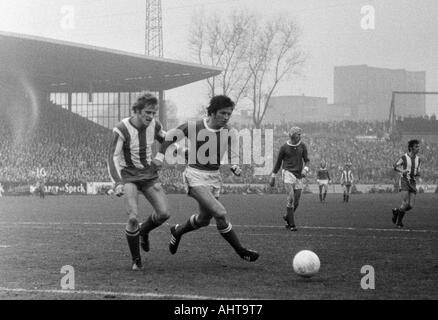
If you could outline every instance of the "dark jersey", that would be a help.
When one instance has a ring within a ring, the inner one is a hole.
[[[317,179],[320,180],[331,180],[330,177],[330,175],[327,169],[328,168],[320,168],[317,173]]]
[[[177,128],[188,140],[189,144],[189,148],[187,160],[189,166],[200,170],[211,171],[219,170],[221,164],[221,160],[226,151],[230,151],[228,155],[230,159],[231,154],[230,147],[230,138],[229,133],[232,129],[227,126],[217,130],[208,127],[206,118],[201,120],[190,121],[181,125]],[[179,139],[175,136],[172,141],[167,141],[168,139],[161,145],[160,152],[164,154],[168,146]]]
[[[276,174],[279,170],[283,163],[283,169],[291,172],[299,179],[303,177],[301,173],[305,165],[310,161],[308,158],[307,148],[305,144],[300,141],[297,145],[293,145],[288,142],[285,143],[280,149],[276,163],[273,170],[273,173]]]

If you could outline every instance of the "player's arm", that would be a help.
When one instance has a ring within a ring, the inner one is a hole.
[[[269,184],[273,187],[275,184],[275,179],[276,175],[280,169],[283,161],[284,155],[284,146],[282,146],[279,151],[276,163],[271,174],[271,176]]]
[[[308,157],[307,145],[303,144],[303,156],[304,166],[301,173],[304,176],[306,176],[308,173],[310,169],[309,169],[308,165],[310,161]]]
[[[240,166],[239,165],[239,150],[237,149],[233,149],[232,137],[229,134],[228,138],[227,145],[228,162],[231,166],[230,169],[232,173],[236,176],[240,176],[242,172],[242,170]],[[234,135],[238,132],[234,129],[232,129],[228,132]],[[237,139],[239,138],[238,136]]]
[[[166,131],[163,130],[163,127],[161,123],[157,120],[156,119],[155,134],[155,140],[156,140],[161,144],[164,142],[166,134]]]
[[[176,128],[174,128],[166,132],[162,140],[159,150],[156,155],[154,163],[158,166],[160,166],[163,164],[165,157],[166,151],[168,147],[174,144],[175,144],[177,148],[177,142],[188,136],[188,124],[183,124]]]
[[[418,168],[417,167],[416,177],[421,177],[421,170],[420,172],[421,164],[421,159],[419,159]]]
[[[123,195],[123,182],[121,176],[120,159],[124,140],[123,135],[116,127],[114,130],[109,149],[107,161],[108,171],[111,179],[115,186],[115,192],[117,196]]]
[[[407,169],[403,169],[403,158],[400,158],[393,166],[395,171],[396,171],[404,175],[408,173],[410,171]]]

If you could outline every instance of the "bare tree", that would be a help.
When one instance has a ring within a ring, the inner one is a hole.
[[[223,68],[223,72],[218,76],[207,80],[207,84],[209,89],[209,96],[211,97],[217,94],[222,94],[230,96],[236,103],[247,94],[247,89],[251,75],[248,70],[246,64],[251,41],[249,33],[255,23],[254,16],[246,13],[242,11],[236,12],[225,18],[215,13],[208,16],[201,11],[197,11],[192,20],[192,26],[190,34],[189,43],[193,53],[199,63],[204,64],[211,65]]]
[[[278,16],[265,21],[262,25],[257,25],[252,29],[251,36],[252,40],[249,58],[248,59],[248,67],[251,73],[250,88],[248,96],[251,100],[253,105],[253,121],[256,127],[259,128],[268,109],[270,98],[281,81],[286,79],[298,72],[299,68],[305,61],[305,55],[299,48],[300,31],[295,22],[282,16]]]
[[[253,14],[242,11],[235,12],[225,18],[214,13],[209,16],[199,11],[193,16],[189,42],[194,55],[199,63],[221,67],[223,71],[220,75],[207,80],[210,98],[218,93],[230,96],[236,103],[243,98],[247,98],[251,101],[253,108],[253,121],[256,127],[259,128],[269,106],[269,100],[280,82],[290,77],[297,72],[305,60],[305,55],[299,48],[300,30],[294,21],[283,16],[278,16],[262,20]]]

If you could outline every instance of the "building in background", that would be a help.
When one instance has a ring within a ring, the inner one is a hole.
[[[330,114],[336,114],[336,117],[343,116],[351,120],[377,120],[381,121],[388,120],[392,91],[425,91],[426,83],[426,75],[424,71],[407,71],[403,69],[391,69],[371,67],[364,65],[357,65],[355,66],[339,66],[334,68],[334,101]],[[397,117],[422,117],[426,115],[426,103],[424,95],[402,95],[397,96],[396,107],[396,113]]]
[[[314,97],[301,95],[303,96],[275,96],[270,98],[268,110],[265,113],[264,124],[278,124],[284,122],[304,122],[327,121],[327,98],[323,97]]]

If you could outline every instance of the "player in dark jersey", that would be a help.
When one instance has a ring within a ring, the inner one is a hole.
[[[164,192],[158,180],[158,167],[152,157],[152,145],[154,141],[163,142],[165,134],[160,123],[154,118],[158,108],[158,100],[154,95],[147,93],[138,98],[137,102],[133,106],[133,116],[122,120],[113,130],[113,136],[108,157],[108,168],[110,176],[115,186],[115,193],[118,197],[126,193],[126,203],[128,218],[125,232],[132,259],[132,270],[142,270],[142,264],[140,252],[140,244],[144,251],[149,251],[149,232],[162,224],[169,218],[167,200]],[[143,194],[155,210],[140,227],[138,220],[138,196],[139,192]]]
[[[394,165],[394,170],[402,174],[401,175],[399,185],[399,191],[401,192],[402,202],[399,208],[392,209],[393,216],[392,217],[392,222],[399,228],[403,228],[403,218],[407,211],[411,210],[413,208],[417,191],[416,186],[416,178],[420,176],[420,171],[421,161],[417,154],[419,153],[420,147],[420,142],[415,139],[408,142],[408,153],[404,154]]]
[[[199,205],[199,213],[191,216],[185,223],[176,225],[171,227],[171,239],[169,245],[169,249],[172,254],[176,253],[181,239],[184,234],[209,225],[211,218],[215,219],[218,231],[221,235],[232,247],[241,258],[248,261],[255,261],[259,257],[258,253],[242,246],[231,224],[226,219],[227,211],[219,200],[219,196],[222,184],[222,180],[219,169],[226,150],[230,159],[232,151],[228,148],[230,140],[226,130],[230,129],[227,124],[236,105],[228,96],[220,95],[212,98],[207,109],[208,118],[183,124],[167,133],[166,140],[161,146],[157,159],[163,161],[167,147],[186,137],[190,144],[187,167],[183,173],[184,182],[189,196],[195,199]],[[230,169],[238,177],[241,173],[241,168],[235,163]]]
[[[329,172],[326,166],[326,162],[325,161],[321,161],[321,165],[317,173],[317,181],[319,185],[319,196],[320,202],[321,202],[325,201],[328,189],[328,184],[329,184],[331,180]],[[324,189],[324,194],[323,192]]]
[[[351,188],[353,184],[354,180],[354,177],[351,169],[352,165],[353,164],[349,161],[346,162],[344,170],[341,173],[341,179],[340,177],[341,184],[343,188],[343,202],[348,203],[349,201],[350,196],[351,192]]]
[[[309,161],[307,147],[301,140],[302,129],[298,127],[292,127],[289,132],[289,139],[280,149],[271,177],[270,184],[272,188],[275,184],[275,178],[282,165],[282,174],[284,183],[288,193],[286,208],[286,214],[282,216],[286,223],[286,227],[292,231],[297,231],[294,218],[294,214],[298,208],[302,190],[303,188],[303,179],[308,174],[309,170],[308,165]]]

